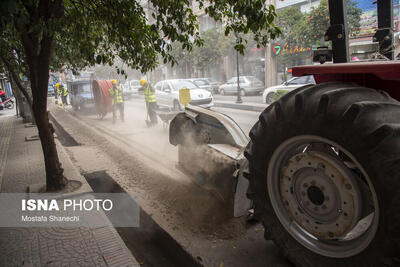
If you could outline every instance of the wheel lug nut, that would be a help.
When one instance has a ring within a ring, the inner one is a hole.
[[[334,236],[334,234],[332,232],[328,232],[328,236],[331,238],[335,237]]]
[[[317,183],[314,181],[312,181],[311,184],[314,185]]]
[[[329,196],[326,196],[325,199],[327,201],[331,200],[330,199]]]
[[[308,186],[308,183],[304,183],[303,186],[305,188],[309,187]]]
[[[323,163],[319,163],[317,166],[318,168],[323,169],[325,168],[325,165]]]
[[[325,205],[323,205],[322,208],[324,210],[328,207]]]
[[[320,188],[321,191],[324,191],[325,189],[324,185],[323,187],[322,185]]]

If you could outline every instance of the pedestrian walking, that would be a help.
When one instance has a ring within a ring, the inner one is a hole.
[[[144,79],[140,79],[140,84],[142,87],[138,90],[140,91],[144,91],[145,103],[146,101],[147,116],[146,123],[148,127],[150,127],[156,125],[158,121],[157,120],[157,115],[155,111],[157,108],[156,98],[155,94],[155,90],[151,84]],[[150,118],[150,121],[147,119]]]
[[[112,101],[113,121],[114,124],[116,121],[116,114],[117,110],[119,110],[121,121],[124,122],[124,110],[123,93],[119,86],[118,87],[117,82],[116,80],[112,80],[112,88],[109,89],[110,96]]]

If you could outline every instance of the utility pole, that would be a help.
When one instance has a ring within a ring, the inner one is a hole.
[[[243,101],[241,97],[240,80],[239,75],[240,77],[239,68],[239,52],[237,51],[236,50],[237,67],[237,96],[236,103],[243,103]],[[237,33],[235,31],[236,43],[237,45],[239,42],[239,37]]]
[[[271,86],[277,85],[277,56],[273,54],[272,47],[273,45],[270,41],[265,48],[265,69],[264,67],[265,73],[265,87],[267,88]],[[273,4],[276,8],[276,0],[266,0],[266,4],[269,5]]]
[[[243,103],[243,101],[241,97],[240,80],[239,75],[240,77],[239,68],[239,53],[240,52],[236,51],[236,62],[237,88],[237,96],[236,103]],[[232,17],[231,18],[232,24],[236,24],[236,14],[233,9],[233,6],[231,9],[231,13]],[[238,46],[239,42],[239,36],[237,32],[235,30],[234,33],[236,39],[236,43]]]

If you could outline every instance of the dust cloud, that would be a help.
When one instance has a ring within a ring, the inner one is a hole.
[[[193,143],[192,148],[199,148],[199,158],[193,159],[191,163],[200,163],[203,169],[202,175],[193,176],[177,167],[179,149],[169,144],[168,131],[160,119],[158,126],[148,129],[145,123],[146,116],[143,98],[125,102],[125,123],[121,122],[117,113],[117,123],[112,124],[112,114],[108,114],[101,120],[95,115],[57,108],[51,111],[60,123],[82,146],[74,153],[74,147],[70,150],[76,164],[84,171],[104,170],[128,192],[133,193],[139,197],[140,205],[162,226],[181,235],[189,233],[203,236],[209,239],[228,238],[241,234],[245,229],[245,224],[239,220],[233,220],[231,208],[232,199],[228,195],[232,190],[232,186],[223,182],[232,182],[232,169],[219,167],[226,165],[235,168],[224,157],[202,145],[198,146]],[[223,188],[222,193],[217,194],[213,188]],[[205,179],[206,183],[200,180],[198,178]],[[91,148],[85,151],[85,147]],[[211,189],[207,188],[211,183]]]

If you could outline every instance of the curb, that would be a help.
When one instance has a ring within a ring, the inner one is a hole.
[[[268,105],[262,106],[260,104],[256,104],[257,106],[254,105],[244,104],[229,103],[221,102],[214,101],[214,107],[219,107],[244,110],[248,111],[259,112],[263,112]]]

